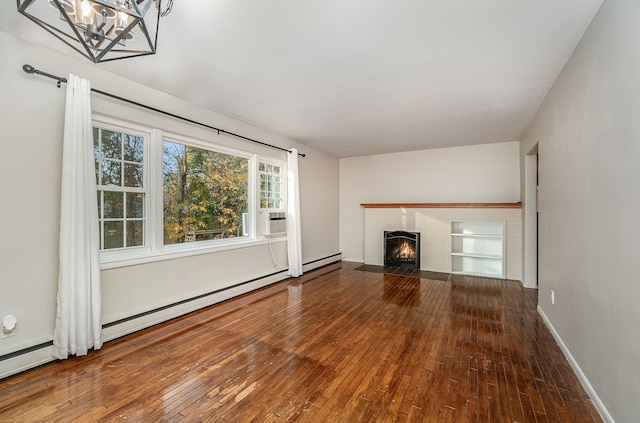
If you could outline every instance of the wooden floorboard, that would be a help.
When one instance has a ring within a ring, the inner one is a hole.
[[[602,422],[596,410],[536,310],[537,291],[524,289],[519,282],[452,275],[446,281],[358,270],[355,264],[338,263],[242,296],[105,344],[102,349],[86,356],[58,362],[0,381],[0,422],[12,422],[472,422],[580,422]]]

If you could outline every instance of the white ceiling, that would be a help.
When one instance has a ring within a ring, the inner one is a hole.
[[[172,13],[161,21],[157,55],[95,65],[144,84],[261,126],[281,135],[341,157],[346,157],[444,147],[519,140],[603,0],[317,0],[175,0]],[[76,55],[77,54],[16,12],[16,2],[4,0],[0,6],[0,30]]]

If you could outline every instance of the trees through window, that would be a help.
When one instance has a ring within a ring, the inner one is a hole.
[[[248,233],[247,220],[249,201],[249,160],[245,158],[165,140],[163,144],[163,169],[164,245],[196,241],[240,237]]]

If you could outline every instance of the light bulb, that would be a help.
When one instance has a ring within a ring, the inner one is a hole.
[[[118,16],[119,26],[123,27],[123,28],[127,26],[128,22],[129,15],[127,13],[123,12],[118,12]]]
[[[89,17],[92,13],[92,8],[90,2],[87,0],[82,0],[80,4],[81,14],[84,17]]]
[[[129,22],[129,15],[124,12],[119,12],[116,20],[116,24],[114,30],[114,34],[118,35],[126,30]],[[134,36],[130,30],[124,37],[125,40],[133,40]]]
[[[93,13],[91,2],[88,0],[76,0],[76,8],[75,19],[76,23],[86,26],[94,24],[95,20],[95,13]]]

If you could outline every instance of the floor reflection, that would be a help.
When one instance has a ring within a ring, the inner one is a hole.
[[[385,274],[383,281],[383,300],[389,303],[404,307],[418,307],[421,302],[421,290],[420,292],[421,281],[419,278],[409,277],[401,277]]]

